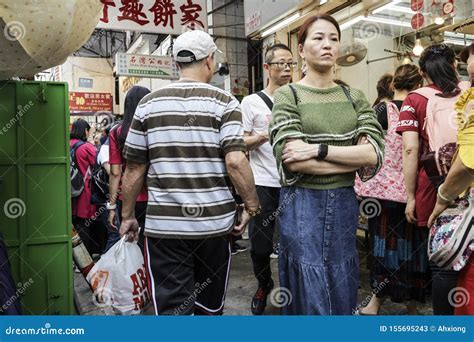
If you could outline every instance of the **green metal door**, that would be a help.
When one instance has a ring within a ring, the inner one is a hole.
[[[0,229],[6,241],[14,279],[17,284],[17,294],[21,298],[23,314],[73,314],[73,296],[70,189],[69,170],[69,117],[67,84],[52,82],[8,82],[0,82],[0,181]]]

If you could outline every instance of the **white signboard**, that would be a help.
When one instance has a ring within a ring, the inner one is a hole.
[[[262,15],[261,10],[259,10],[246,17],[245,28],[246,32],[253,32],[262,26]]]
[[[172,79],[178,79],[179,76],[177,68],[172,58],[166,56],[144,55],[136,54],[116,53],[116,74],[119,76],[130,76],[151,78]]]
[[[100,0],[103,5],[102,15],[97,26],[99,28],[107,29],[141,31],[148,32],[178,35],[190,29],[201,29],[207,31],[207,15],[206,0]]]

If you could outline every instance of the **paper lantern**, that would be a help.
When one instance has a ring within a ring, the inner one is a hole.
[[[54,66],[64,63],[68,56],[80,48],[90,37],[100,18],[102,7],[100,0],[57,0],[53,1],[43,0],[1,0],[0,5],[0,80],[16,76],[23,77],[30,77],[39,72]]]

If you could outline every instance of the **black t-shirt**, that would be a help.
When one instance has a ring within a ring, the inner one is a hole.
[[[388,116],[386,102],[382,102],[373,107],[378,120],[381,125],[383,130],[387,130],[388,128]],[[402,106],[403,102],[404,101],[396,100],[390,101],[395,104],[400,111]]]

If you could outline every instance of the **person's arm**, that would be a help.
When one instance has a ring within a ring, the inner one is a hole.
[[[119,232],[121,236],[128,235],[127,241],[138,240],[139,225],[134,212],[136,198],[140,191],[143,185],[146,170],[149,163],[148,126],[148,106],[138,106],[134,115],[126,140],[123,154],[126,161],[126,168],[122,180],[122,220]]]
[[[111,167],[110,169],[110,164],[108,162],[104,162],[102,165],[102,166],[105,170],[107,174],[110,178]]]
[[[419,136],[418,132],[412,131],[404,131],[402,134],[403,149],[402,153],[403,163],[403,172],[405,185],[407,193],[407,204],[405,212],[408,222],[412,223],[416,223],[415,206],[415,196],[417,184],[418,168],[419,144]]]
[[[360,167],[356,166],[351,166],[324,161],[319,161],[315,159],[312,159],[304,161],[298,162],[294,162],[287,165],[288,169],[294,172],[300,172],[305,174],[320,175],[330,175],[347,173],[355,171]]]
[[[251,218],[247,210],[254,211],[259,208],[259,202],[256,193],[254,178],[248,161],[245,155],[246,146],[243,137],[242,115],[239,103],[234,97],[230,102],[222,115],[219,134],[220,146],[225,156],[225,163],[228,175],[237,192],[242,199],[246,208],[243,212],[239,223],[233,229],[232,234],[237,236],[242,234]]]
[[[458,156],[452,166],[444,182],[439,190],[435,207],[428,221],[428,226],[431,226],[436,218],[449,206],[449,204],[471,185],[474,181],[474,169],[469,169]],[[441,191],[441,197],[439,194]]]
[[[251,151],[256,149],[268,141],[268,132],[251,134],[248,132],[244,132],[244,139],[246,146],[247,151]]]

